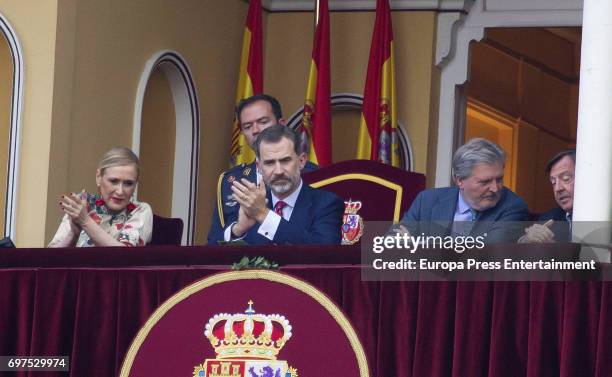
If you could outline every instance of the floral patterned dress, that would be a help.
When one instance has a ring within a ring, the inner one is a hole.
[[[127,246],[143,246],[151,240],[152,234],[153,215],[151,207],[147,203],[134,201],[129,203],[127,207],[122,211],[118,213],[113,213],[106,205],[102,198],[98,195],[87,193],[87,210],[91,218],[103,229],[114,238]],[[75,246],[74,242],[75,236],[70,224],[70,220],[68,215],[64,215],[61,223],[54,237],[47,247],[88,247],[95,246],[87,233],[82,230],[79,235]]]

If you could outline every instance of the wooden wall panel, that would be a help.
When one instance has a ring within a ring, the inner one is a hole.
[[[576,136],[578,96],[578,80],[577,76],[579,59],[576,59],[578,39],[573,42],[560,36],[563,31],[570,36],[579,35],[572,27],[555,32],[542,28],[493,28],[487,30],[487,37],[484,41],[472,44],[471,49],[470,75],[467,87],[468,96],[510,116],[523,119],[535,126],[571,144]]]
[[[500,46],[504,49],[512,51],[518,55],[523,57],[532,63],[545,67],[560,74],[568,78],[574,77],[576,72],[575,61],[574,56],[575,52],[574,48],[575,44],[543,28],[489,28],[486,32],[487,39],[493,43]]]
[[[517,141],[517,149],[514,160],[516,168],[514,171],[516,186],[515,184],[516,193],[527,201],[531,211],[535,210],[537,200],[534,188],[538,179],[537,163],[538,155],[538,128],[523,122],[518,122],[516,133]]]
[[[513,118],[504,116],[491,111],[482,106],[471,101],[468,105],[466,116],[466,128],[464,136],[466,142],[470,139],[480,137],[495,142],[506,152],[507,158],[504,170],[504,185],[514,190],[515,181],[514,176],[515,165],[513,156],[515,152],[514,144],[514,122]]]
[[[490,46],[483,43],[473,43],[471,46],[471,63],[468,92],[470,96],[475,98],[509,115],[519,117],[518,94],[518,84],[519,64],[518,60]]]
[[[545,173],[546,163],[554,154],[575,144],[578,107],[578,87],[580,30],[575,28],[546,29],[542,28],[487,29],[487,39],[471,46],[470,75],[467,88],[468,97],[483,103],[467,110],[465,137],[485,137],[497,142],[513,140],[509,162],[512,178],[505,181],[507,186],[513,187],[518,194],[526,200],[532,212],[540,213],[556,206],[551,186]],[[513,136],[500,137],[497,118],[504,118],[513,131]],[[501,113],[487,120],[487,114]],[[509,150],[508,145],[503,145],[504,149]],[[475,110],[480,114],[471,114]]]
[[[522,94],[520,102],[521,117],[533,124],[563,139],[569,139],[570,135],[570,103],[572,99],[570,85],[533,66],[524,63],[523,67],[521,80],[522,86]]]

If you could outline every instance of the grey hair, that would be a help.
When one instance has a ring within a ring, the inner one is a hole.
[[[464,179],[470,177],[473,169],[476,165],[485,163],[489,165],[500,164],[504,166],[506,159],[506,153],[496,144],[488,140],[481,138],[475,138],[470,140],[465,144],[458,148],[453,157],[452,166],[452,173],[454,178],[459,179]]]

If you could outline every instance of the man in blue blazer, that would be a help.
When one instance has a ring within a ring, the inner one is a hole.
[[[234,198],[231,188],[234,181],[244,179],[256,184],[260,181],[255,161],[237,165],[220,174],[217,185],[217,199],[215,203],[211,224],[208,236],[208,242],[212,243],[223,239],[223,231],[227,225],[237,220],[239,206]],[[241,127],[241,131],[250,147],[254,149],[256,139],[260,132],[273,125],[278,124],[286,125],[283,119],[281,105],[277,99],[267,94],[260,94],[241,100],[236,107],[235,115]],[[304,172],[315,170],[319,167],[308,160],[303,168]]]
[[[299,150],[299,136],[292,130],[281,125],[276,125],[267,128],[258,135],[255,145],[258,168],[265,184],[256,184],[244,178],[232,182],[231,190],[238,206],[237,218],[225,227],[222,240],[227,241],[241,240],[249,244],[340,244],[342,218],[344,207],[344,201],[334,194],[321,190],[314,189],[303,183],[300,173],[306,162],[306,155]],[[216,239],[209,239],[209,242],[216,242]]]
[[[515,242],[523,231],[516,222],[527,220],[529,214],[527,204],[509,189],[503,187],[504,166],[506,157],[504,151],[497,145],[485,139],[473,139],[456,150],[452,163],[453,177],[456,187],[429,189],[419,194],[401,220],[399,230],[408,231],[413,237],[422,234],[440,236],[484,236],[484,242]]]
[[[553,193],[558,206],[546,212],[539,216],[539,223],[533,225],[525,229],[525,235],[518,240],[522,243],[535,243],[564,242],[571,241],[571,226],[573,207],[574,181],[576,152],[575,149],[569,149],[558,153],[547,163],[546,172],[553,188]]]

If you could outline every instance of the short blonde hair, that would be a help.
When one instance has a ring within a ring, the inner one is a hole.
[[[104,155],[97,166],[100,171],[100,175],[104,175],[105,169],[112,167],[119,166],[134,165],[136,169],[137,177],[138,178],[140,170],[140,162],[138,158],[129,148],[123,147],[114,147],[106,153]]]

